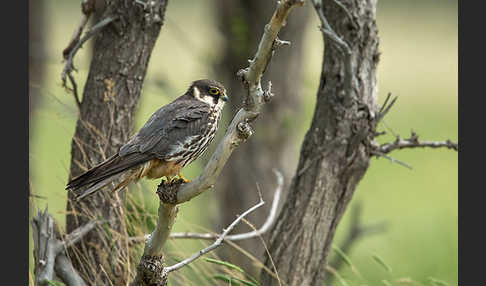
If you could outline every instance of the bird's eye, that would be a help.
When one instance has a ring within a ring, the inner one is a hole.
[[[215,88],[210,88],[209,91],[210,94],[213,95],[217,95],[219,94],[219,90]]]

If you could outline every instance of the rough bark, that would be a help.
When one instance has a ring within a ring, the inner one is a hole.
[[[120,146],[128,139],[133,127],[134,113],[137,106],[151,53],[163,23],[167,0],[150,1],[156,5],[142,5],[133,1],[106,1],[99,19],[116,18],[114,21],[94,36],[95,43],[88,78],[84,87],[80,113],[72,143],[71,156],[70,177],[74,177],[117,152]],[[67,234],[90,219],[103,220],[102,224],[84,237],[82,241],[70,249],[68,253],[73,265],[90,285],[126,285],[131,264],[129,259],[124,210],[124,199],[123,192],[116,194],[110,192],[102,191],[80,201],[74,201],[74,194],[68,193],[66,228]]]
[[[376,0],[349,0],[340,2],[349,10],[353,24],[344,9],[337,5],[336,1],[324,1],[323,6],[324,14],[330,25],[342,39],[347,42],[351,50],[351,88],[346,88],[345,67],[346,60],[327,35],[324,37],[325,47],[321,76],[316,105],[311,126],[306,135],[301,148],[299,163],[288,192],[288,196],[275,225],[271,231],[269,242],[269,250],[281,281],[288,285],[320,285],[324,279],[326,263],[336,228],[359,182],[367,170],[370,159],[370,147],[375,127],[374,113],[376,112],[377,92],[376,70],[379,56],[378,49],[378,33],[375,20]],[[278,281],[266,273],[262,271],[262,285],[278,285]],[[273,270],[272,262],[266,254],[265,265]]]
[[[275,187],[275,181],[270,169],[275,168],[282,171],[285,177],[289,178],[297,160],[297,156],[283,155],[293,143],[292,133],[296,126],[289,120],[297,115],[300,107],[301,67],[304,31],[312,8],[309,4],[295,10],[280,33],[278,38],[292,42],[290,47],[282,47],[278,52],[278,57],[286,60],[275,60],[270,63],[264,77],[272,82],[274,91],[278,99],[271,102],[265,109],[265,121],[260,121],[255,124],[255,130],[259,130],[253,137],[236,152],[221,176],[217,188],[220,213],[218,216],[220,228],[232,222],[234,214],[242,211],[254,203],[254,192],[249,190],[256,187],[249,182],[257,182],[261,188],[265,201],[270,200],[271,192]],[[259,0],[239,1],[218,0],[217,5],[218,15],[219,27],[226,39],[221,62],[216,67],[219,75],[234,75],[235,71],[247,65],[263,32],[263,28],[268,21],[276,4],[276,1],[263,1]],[[228,109],[233,115],[239,110],[245,92],[240,80],[234,76],[227,76],[224,80],[225,84],[231,92],[231,98]],[[251,261],[238,252],[231,248],[225,248],[220,250],[226,258],[249,271],[253,271]],[[240,246],[249,251],[257,257],[261,258],[264,250],[262,244],[256,239],[239,242]],[[263,223],[264,217],[254,214],[249,216],[249,220],[257,226]],[[264,205],[264,212],[268,211],[269,205]],[[268,122],[272,122],[272,127],[265,126]]]

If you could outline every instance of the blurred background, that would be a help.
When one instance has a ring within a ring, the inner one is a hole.
[[[383,159],[373,159],[370,168],[359,185],[352,202],[338,229],[335,243],[338,247],[347,237],[353,207],[358,203],[362,209],[360,218],[363,224],[386,223],[386,229],[382,232],[364,237],[353,244],[347,254],[352,264],[339,268],[340,276],[350,285],[382,285],[382,280],[406,282],[410,279],[424,285],[439,283],[458,285],[457,208],[458,180],[457,153],[449,150],[401,150],[391,155],[413,166],[413,171]],[[283,29],[279,38],[292,41],[292,46],[283,48],[276,53],[265,77],[271,79],[276,96],[266,109],[255,127],[256,134],[232,155],[215,192],[207,192],[181,207],[173,231],[218,232],[237,215],[257,202],[256,183],[261,187],[269,206],[275,182],[271,167],[277,167],[284,173],[287,186],[296,167],[301,143],[312,118],[322,62],[323,43],[316,16],[307,2],[304,7],[290,16],[288,26]],[[458,141],[458,28],[457,1],[449,0],[383,0],[378,2],[377,13],[381,53],[378,76],[380,104],[389,92],[400,97],[380,128],[388,134],[379,138],[380,143],[393,140],[392,132],[408,137],[412,128],[422,139]],[[194,79],[213,78],[224,83],[230,92],[231,100],[218,134],[222,135],[226,125],[241,103],[242,89],[235,76],[236,72],[247,65],[246,60],[254,55],[265,22],[271,17],[275,1],[214,0],[198,1],[181,0],[169,2],[164,25],[152,55],[137,114],[136,131],[155,110],[182,94]],[[71,142],[78,114],[73,97],[61,87],[62,53],[81,18],[80,1],[30,0],[29,82],[30,90],[30,155],[31,215],[46,206],[61,226],[65,224],[66,193],[64,189],[68,178]],[[156,213],[158,199],[154,192],[159,182],[145,180],[130,189],[131,198],[143,204],[143,210],[152,215]],[[211,282],[184,281],[184,277],[197,277],[197,273],[223,271],[200,259],[172,279],[175,285],[211,285]],[[74,61],[78,71],[75,76],[81,91],[87,76],[92,49],[89,41],[78,53]],[[182,258],[207,245],[208,241],[170,240],[170,256]],[[253,262],[244,255],[219,251],[220,256],[252,273]],[[202,158],[185,168],[184,175],[190,179],[196,177],[211,153],[211,148]],[[258,257],[264,249],[260,240],[256,239],[240,245]],[[249,218],[258,227],[267,215],[266,208]],[[30,268],[32,272],[32,241],[30,237]],[[248,231],[249,227],[241,227],[236,231]]]

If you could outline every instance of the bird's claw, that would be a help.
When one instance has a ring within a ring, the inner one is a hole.
[[[179,172],[178,175],[179,178],[183,180],[184,183],[189,183],[190,181],[185,178],[182,174],[182,173]]]

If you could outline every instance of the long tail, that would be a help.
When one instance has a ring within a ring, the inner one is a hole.
[[[99,190],[113,181],[119,178],[126,173],[126,171],[150,160],[151,158],[146,155],[139,153],[135,153],[122,157],[117,154],[113,156],[79,176],[69,181],[66,188],[78,193],[76,200],[78,200],[91,194]],[[119,189],[127,185],[131,181],[127,178],[114,189]],[[87,187],[84,191],[79,191],[86,187]]]
[[[114,175],[103,180],[97,183],[93,183],[89,188],[85,190],[75,198],[75,200],[79,200],[99,190],[113,181],[119,178],[122,174],[123,173],[115,175]]]

